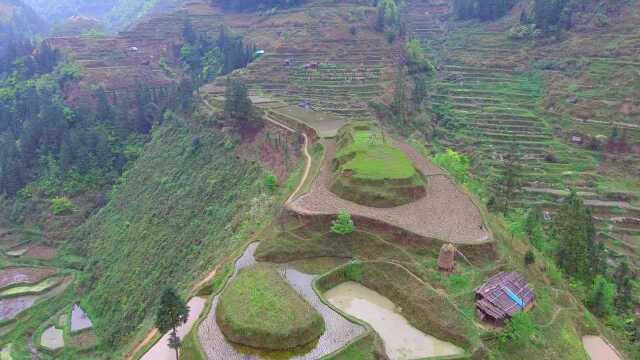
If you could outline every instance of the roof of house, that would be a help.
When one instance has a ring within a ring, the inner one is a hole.
[[[454,264],[455,256],[455,247],[451,244],[447,243],[442,246],[437,261],[439,268],[444,269],[449,269],[453,268]]]
[[[508,317],[523,309],[535,300],[535,295],[522,275],[517,272],[500,272],[490,278],[482,285],[475,290],[476,294],[481,298],[477,301],[477,307],[495,319],[500,319]]]

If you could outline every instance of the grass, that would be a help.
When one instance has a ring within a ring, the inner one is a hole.
[[[340,167],[340,171],[352,171],[354,178],[358,179],[379,181],[383,180],[408,179],[416,175],[416,171],[410,159],[401,151],[384,140],[379,128],[368,124],[354,124],[341,131],[339,142],[340,146],[336,156],[339,162],[343,158],[348,158]]]
[[[54,277],[52,278],[48,278],[34,285],[15,286],[0,292],[0,298],[12,297],[28,295],[32,295],[41,293],[57,285],[61,282],[61,278]]]
[[[84,284],[88,290],[83,300],[83,307],[91,316],[97,336],[111,347],[119,345],[135,331],[146,332],[151,324],[143,321],[153,315],[159,291],[164,284],[171,283],[179,289],[186,289],[215,264],[243,243],[249,235],[267,221],[276,202],[277,193],[268,192],[260,185],[265,171],[251,163],[237,160],[226,136],[206,129],[195,129],[178,120],[172,124],[165,124],[154,131],[152,141],[145,146],[144,153],[125,173],[113,188],[110,203],[82,226],[76,235],[85,240],[73,252],[79,255],[90,256],[94,261],[92,269],[101,276],[94,278],[87,275]],[[203,145],[194,151],[191,143],[197,137]]]
[[[296,293],[283,279],[274,267],[264,264],[259,264],[251,268],[243,269],[222,293],[216,314],[218,323],[222,331],[230,341],[257,348],[264,349],[279,350],[292,348],[312,342],[324,332],[324,322],[320,314]]]
[[[425,195],[425,180],[421,173],[417,171],[412,162],[405,153],[391,144],[375,124],[367,122],[354,122],[339,131],[337,140],[338,146],[334,163],[334,178],[331,187],[331,191],[344,198],[360,204],[377,207],[390,207],[408,203]]]

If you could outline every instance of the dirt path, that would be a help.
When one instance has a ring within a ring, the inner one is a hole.
[[[329,190],[332,176],[331,167],[331,160],[335,157],[336,145],[334,140],[325,141],[326,155],[319,176],[314,182],[310,191],[285,205],[290,209],[303,215],[333,215],[342,209],[354,215],[370,218],[396,226],[419,235],[431,238],[436,238],[460,244],[476,244],[489,241],[489,234],[484,226],[480,212],[470,198],[455,185],[441,169],[423,157],[407,144],[399,141],[394,141],[396,146],[406,153],[416,167],[428,178],[427,195],[412,203],[391,208],[375,208],[362,205],[340,198]]]
[[[311,165],[311,157],[308,151],[308,144],[309,142],[308,137],[305,133],[301,133],[304,139],[303,149],[306,161],[304,173],[297,187],[286,201],[288,204],[300,190],[309,176]],[[154,328],[126,357],[127,360],[133,360],[136,354],[149,344],[158,335],[158,331]],[[211,280],[216,275],[219,265],[215,265],[217,266],[200,281],[193,286],[191,292],[193,293]],[[266,116],[266,120],[290,132],[295,133],[296,130]],[[208,101],[203,99],[203,102],[208,109],[212,111],[215,109],[208,103]]]

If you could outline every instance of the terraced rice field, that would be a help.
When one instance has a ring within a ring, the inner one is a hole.
[[[0,291],[0,298],[14,297],[24,295],[39,294],[45,291],[50,289],[60,283],[61,279],[56,277],[52,277],[44,280],[38,283],[33,285],[29,285],[15,286],[5,290]]]
[[[615,50],[585,47],[580,37],[601,36],[588,33],[575,35],[578,40],[533,49],[530,44],[509,39],[507,34],[511,24],[517,21],[516,17],[508,17],[496,23],[450,22],[444,26],[438,14],[428,2],[415,0],[409,3],[409,8],[425,9],[405,14],[409,35],[421,40],[439,66],[437,93],[430,98],[433,105],[453,120],[455,129],[448,134],[463,151],[473,148],[472,157],[480,163],[474,170],[477,176],[489,179],[501,168],[503,156],[516,148],[520,154],[525,185],[515,204],[525,208],[536,205],[552,213],[571,187],[582,193],[597,219],[600,236],[612,251],[612,257],[629,256],[640,266],[638,255],[640,234],[636,226],[623,225],[613,220],[620,216],[639,219],[640,184],[621,187],[610,185],[610,175],[601,169],[599,153],[571,143],[571,129],[585,130],[588,135],[609,135],[613,127],[625,128],[629,139],[636,138],[637,116],[632,116],[638,111],[637,62],[630,54],[636,52],[640,37],[623,30],[613,37],[617,43]],[[582,65],[577,75],[558,70],[570,57],[579,58]],[[631,169],[640,163],[631,154],[625,161]],[[612,44],[612,39],[591,40],[587,44]],[[605,84],[619,84],[607,88]]]
[[[71,324],[70,328],[72,332],[76,332],[92,328],[92,323],[90,319],[86,313],[81,307],[74,303],[71,314]]]
[[[300,359],[317,359],[342,347],[364,332],[363,328],[348,321],[325,305],[311,287],[313,276],[299,272],[291,268],[282,269],[282,274],[285,280],[308,302],[323,316],[325,323],[325,331],[318,341],[310,344],[310,348],[306,346],[301,349],[295,349],[284,354],[272,353],[263,353],[258,350],[230,344],[225,338],[218,326],[216,320],[216,309],[219,299],[217,295],[212,301],[211,310],[198,329],[198,339],[208,359],[258,359],[264,356],[269,357],[285,356],[289,358]],[[236,262],[233,277],[241,269],[255,264],[254,253],[259,243],[252,243],[247,248],[244,253]]]
[[[71,278],[66,278],[58,285],[49,291],[42,294],[6,298],[4,299],[0,299],[0,323],[12,320],[21,313],[34,306],[37,301],[56,296],[63,292],[71,282]]]
[[[52,268],[19,267],[11,267],[0,270],[0,289],[20,284],[33,284],[41,281],[56,272],[56,270]]]
[[[344,209],[353,215],[372,219],[396,226],[424,237],[440,239],[456,243],[473,244],[489,241],[489,234],[483,225],[483,221],[478,209],[467,195],[460,191],[448,177],[436,166],[424,158],[408,145],[401,142],[396,142],[395,146],[401,149],[412,161],[416,167],[427,179],[427,192],[425,196],[411,203],[391,208],[375,208],[362,205],[340,198],[329,190],[332,176],[331,162],[335,155],[336,147],[334,140],[325,141],[326,154],[322,168],[310,191],[286,205],[293,211],[305,215],[333,215]]]
[[[50,350],[56,350],[64,347],[64,334],[63,330],[50,326],[42,334],[40,340],[40,344],[44,347]]]

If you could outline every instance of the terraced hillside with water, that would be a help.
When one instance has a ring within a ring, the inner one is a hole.
[[[640,14],[633,8],[588,22],[580,14],[574,28],[524,39],[512,35],[524,9],[530,10],[536,0],[519,1],[506,16],[487,21],[459,20],[454,11],[462,1],[482,6],[477,0],[342,1],[310,0],[294,5],[228,10],[228,3],[193,0],[167,12],[153,14],[114,36],[53,37],[44,41],[71,62],[54,71],[74,73],[70,82],[61,81],[65,104],[59,122],[74,122],[71,111],[105,107],[104,116],[136,110],[136,119],[147,111],[131,106],[143,89],[149,90],[149,107],[156,115],[147,137],[114,144],[130,159],[107,185],[84,191],[67,184],[48,193],[27,185],[14,197],[0,196],[1,223],[7,230],[0,229],[0,359],[174,359],[415,359],[420,358],[605,360],[637,356],[638,263],[640,255],[640,196],[638,139]],[[221,30],[242,39],[252,62],[224,76],[201,77],[196,71],[225,62],[222,44],[202,50],[199,37],[209,36],[212,44]],[[506,210],[492,206],[491,197],[501,190],[497,182],[513,156],[518,158],[519,182]],[[38,184],[50,184],[56,173],[68,171],[67,158],[46,152],[43,146]],[[576,255],[560,247],[570,242],[585,253],[587,274],[571,271],[562,258]],[[166,295],[191,309],[166,327]],[[111,138],[124,129],[95,115],[97,132]],[[6,135],[1,144],[19,148],[22,142]],[[547,248],[538,248],[533,235],[549,243]],[[592,215],[598,236],[589,239]],[[600,243],[607,245],[606,257],[598,258]],[[187,61],[195,52],[202,69]],[[199,86],[185,91],[186,81]],[[624,259],[632,261],[625,274]]]

